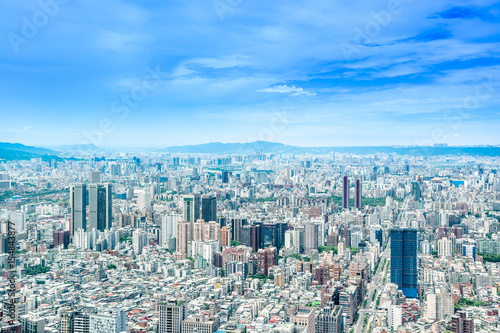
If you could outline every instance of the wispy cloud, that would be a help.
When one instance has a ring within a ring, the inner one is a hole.
[[[298,95],[313,96],[317,93],[305,91],[303,88],[294,86],[280,85],[279,85],[271,87],[258,90],[256,91],[258,92],[271,93],[290,94],[292,96],[300,96]]]

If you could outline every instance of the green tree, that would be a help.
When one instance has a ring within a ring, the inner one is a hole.
[[[332,252],[332,250],[334,254],[337,254],[337,247],[335,246],[320,246],[318,247],[318,251],[319,253],[326,252]]]
[[[241,245],[241,242],[235,240],[231,240],[231,246],[234,247]]]

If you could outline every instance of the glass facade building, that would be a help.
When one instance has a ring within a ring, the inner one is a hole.
[[[417,229],[397,228],[391,229],[391,283],[397,284],[399,289],[403,291],[404,295],[409,298],[417,298],[417,279],[418,275],[417,264]]]

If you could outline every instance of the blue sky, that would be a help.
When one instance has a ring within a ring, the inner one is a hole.
[[[0,109],[1,114],[0,141],[49,146],[67,144],[93,143],[99,146],[124,146],[159,147],[210,142],[245,142],[265,140],[302,146],[403,145],[443,143],[460,145],[499,144],[498,126],[500,118],[500,5],[494,1],[412,1],[408,0],[372,1],[344,1],[318,0],[302,1],[198,0],[164,1],[152,0],[134,1],[60,0],[22,1],[4,0],[0,6]]]

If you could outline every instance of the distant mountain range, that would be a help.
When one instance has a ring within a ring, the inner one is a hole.
[[[255,141],[257,142],[245,143],[222,143],[218,142],[196,145],[176,146],[168,147],[164,149],[158,150],[158,152],[181,153],[193,153],[216,154],[253,154],[261,152],[265,153],[298,154],[303,154],[310,153],[310,148],[305,148],[265,141]]]
[[[0,160],[28,160],[32,158],[42,157],[44,159],[61,159],[57,156],[59,153],[55,151],[49,149],[30,146],[26,146],[22,144],[18,143],[12,143],[0,142]]]
[[[402,155],[420,156],[457,155],[488,156],[500,156],[500,147],[494,146],[470,146],[413,146],[409,147],[399,146],[367,146],[337,147],[333,146],[327,147],[300,147],[265,141],[257,141],[249,143],[224,143],[216,142],[197,145],[177,146],[168,147],[157,151],[159,152],[180,153],[224,154],[252,154],[261,152],[265,154],[267,153],[282,154],[300,154],[323,155],[331,152],[346,153],[351,153],[361,155],[366,155],[378,153],[394,153]]]
[[[500,147],[496,146],[412,146],[408,147],[402,146],[368,146],[346,147],[301,147],[266,141],[257,141],[248,143],[222,143],[218,142],[195,145],[173,146],[162,149],[140,148],[130,148],[102,149],[92,144],[82,145],[68,145],[58,146],[51,149],[29,146],[18,143],[0,143],[0,160],[23,160],[41,156],[44,160],[55,158],[60,159],[59,155],[64,157],[73,152],[92,152],[96,153],[117,152],[161,152],[177,154],[182,153],[193,154],[197,153],[204,154],[238,154],[242,155],[262,153],[304,155],[302,154],[321,155],[328,154],[333,151],[339,153],[351,153],[361,155],[366,155],[380,153],[394,153],[402,155],[421,156],[456,155],[485,156],[500,156]]]

